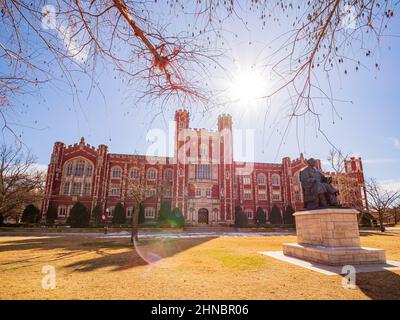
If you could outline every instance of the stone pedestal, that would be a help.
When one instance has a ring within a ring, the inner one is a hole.
[[[366,248],[360,246],[359,231],[357,217],[357,211],[352,209],[328,209],[296,212],[294,215],[296,222],[296,230],[298,243],[294,244],[283,244],[283,252],[285,255],[323,264],[332,265],[353,265],[382,263],[386,263],[385,251],[381,249]]]

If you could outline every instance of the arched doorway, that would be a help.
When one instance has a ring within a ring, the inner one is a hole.
[[[198,210],[198,223],[201,224],[208,224],[209,220],[209,213],[208,209],[202,208]]]

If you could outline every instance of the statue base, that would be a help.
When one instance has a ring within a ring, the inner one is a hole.
[[[313,262],[329,265],[348,265],[371,264],[386,263],[385,251],[382,249],[366,248],[360,246],[359,232],[357,216],[357,211],[353,209],[345,209],[330,208],[317,210],[296,212],[294,215],[296,222],[296,230],[298,243],[294,244],[283,244],[283,252],[285,255]]]

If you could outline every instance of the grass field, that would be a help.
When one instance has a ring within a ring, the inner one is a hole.
[[[0,240],[0,299],[400,299],[400,271],[392,272],[362,273],[357,275],[357,289],[353,290],[341,288],[341,276],[327,276],[258,254],[259,251],[280,251],[283,242],[296,242],[295,236],[278,236],[229,238],[175,239],[141,242],[135,248],[129,245],[129,239],[105,239],[89,237],[10,237],[2,236]],[[362,245],[386,249],[388,260],[400,260],[400,234],[396,232],[388,232],[381,234],[377,232],[362,236]],[[42,288],[42,266],[54,265],[57,275],[57,289],[47,290]]]

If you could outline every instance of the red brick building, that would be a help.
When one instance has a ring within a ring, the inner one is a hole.
[[[96,148],[85,143],[83,137],[79,143],[67,146],[62,142],[55,142],[48,170],[45,198],[41,209],[44,215],[49,207],[57,209],[59,223],[65,221],[72,206],[79,200],[91,212],[97,204],[111,219],[114,206],[119,202],[124,205],[127,218],[131,217],[134,201],[130,195],[131,181],[136,181],[145,187],[147,196],[144,202],[146,221],[155,221],[162,202],[170,202],[172,207],[178,207],[182,209],[187,223],[204,223],[213,224],[234,222],[234,206],[240,206],[250,219],[254,219],[257,209],[262,208],[268,214],[273,206],[277,206],[282,213],[288,205],[299,211],[303,205],[299,174],[300,170],[306,166],[306,159],[301,155],[298,159],[283,158],[281,163],[240,163],[233,160],[232,117],[226,114],[218,116],[218,130],[191,129],[189,125],[189,113],[183,109],[175,112],[175,141],[173,157],[152,157],[109,153],[107,145],[100,145]],[[360,200],[364,199],[364,180],[361,159],[352,158],[346,164],[346,173],[342,176],[355,178],[354,190]],[[317,160],[319,169],[322,164]]]

